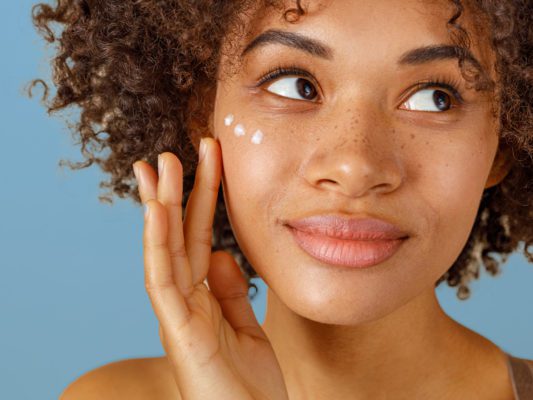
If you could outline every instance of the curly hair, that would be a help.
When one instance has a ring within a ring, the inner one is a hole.
[[[113,193],[121,198],[128,197],[141,204],[131,165],[142,158],[156,170],[157,154],[168,151],[177,155],[183,165],[183,208],[193,187],[197,161],[196,150],[200,137],[209,131],[208,120],[214,105],[211,94],[216,82],[223,38],[233,29],[246,28],[246,22],[239,18],[250,10],[260,10],[280,6],[286,21],[294,24],[307,13],[298,0],[295,7],[286,9],[279,0],[194,0],[153,0],[133,1],[111,0],[57,0],[56,6],[37,4],[32,7],[32,22],[47,41],[59,45],[52,61],[52,79],[57,90],[52,99],[48,99],[48,87],[42,79],[32,80],[29,91],[38,83],[44,86],[43,102],[50,114],[74,105],[81,108],[80,118],[71,127],[80,144],[84,162],[59,161],[73,169],[87,168],[94,163],[111,176],[109,181],[100,182],[100,187],[111,189],[99,200],[111,203]],[[532,70],[531,61],[533,32],[530,28],[533,8],[529,0],[470,0],[468,5],[487,20],[486,34],[496,57],[497,83],[475,72],[460,53],[459,64],[466,81],[473,81],[476,90],[493,90],[497,92],[500,150],[512,153],[513,161],[510,171],[499,184],[485,189],[470,236],[456,261],[435,283],[435,287],[445,280],[450,287],[458,286],[457,297],[463,301],[470,296],[469,281],[478,278],[481,265],[493,276],[500,273],[499,267],[522,241],[524,256],[533,263],[533,256],[528,249],[532,242],[532,233],[533,109]],[[258,288],[249,280],[258,275],[240,251],[229,223],[221,187],[214,217],[212,250],[228,250],[236,259],[250,287]],[[470,36],[460,23],[465,6],[462,0],[449,0],[455,11],[446,23],[452,39],[464,50],[470,45]],[[59,24],[63,29],[59,35],[54,34],[51,24]],[[496,260],[491,253],[500,254],[501,261]]]

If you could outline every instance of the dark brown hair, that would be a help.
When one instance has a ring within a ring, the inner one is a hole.
[[[53,61],[53,82],[57,90],[52,99],[47,101],[48,87],[42,79],[33,80],[28,93],[39,83],[45,87],[43,99],[49,114],[73,105],[81,107],[80,119],[72,127],[79,141],[85,161],[76,163],[60,161],[73,169],[86,168],[96,162],[110,177],[109,181],[100,183],[100,187],[112,189],[99,200],[111,203],[113,193],[121,198],[129,197],[141,203],[131,165],[141,158],[156,168],[157,155],[168,150],[177,155],[184,166],[183,207],[187,201],[194,182],[197,159],[195,148],[201,136],[209,135],[208,117],[214,108],[211,93],[216,84],[223,38],[233,29],[247,31],[243,16],[247,10],[258,10],[280,6],[285,20],[296,23],[306,12],[298,0],[295,7],[284,9],[284,1],[268,0],[165,0],[124,1],[120,0],[57,0],[57,5],[37,4],[32,9],[33,22],[47,41],[58,45]],[[457,295],[461,300],[469,297],[468,281],[478,278],[481,264],[492,276],[499,273],[499,267],[522,241],[524,254],[531,263],[533,256],[528,250],[532,240],[532,209],[533,125],[532,106],[533,102],[531,57],[533,53],[531,24],[532,6],[530,0],[471,0],[467,5],[487,21],[486,37],[496,55],[497,83],[475,72],[461,55],[459,62],[464,76],[474,83],[476,90],[495,90],[499,105],[500,151],[512,152],[513,166],[502,182],[484,191],[474,225],[464,248],[452,266],[434,285],[446,281],[449,286],[458,286]],[[226,249],[235,256],[251,287],[257,288],[249,279],[258,275],[237,246],[227,216],[221,188],[214,221],[213,250]],[[460,23],[465,7],[461,0],[450,0],[454,11],[447,23],[451,36],[463,49],[469,46],[470,36]],[[53,31],[55,23],[63,28],[58,36]],[[492,254],[500,254],[501,260],[496,260]]]

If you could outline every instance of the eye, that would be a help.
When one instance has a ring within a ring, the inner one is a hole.
[[[313,100],[317,97],[318,93],[315,87],[309,80],[299,77],[288,77],[279,79],[267,87],[267,90],[284,97],[301,100]]]
[[[452,99],[450,95],[443,90],[435,89],[423,89],[425,90],[420,90],[415,93],[403,104],[405,109],[432,112],[441,112],[449,110],[452,106]]]

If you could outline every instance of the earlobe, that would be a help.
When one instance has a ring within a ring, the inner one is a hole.
[[[514,164],[514,158],[510,147],[501,147],[498,151],[485,186],[485,189],[495,186],[502,182],[505,177],[507,176],[511,169]]]

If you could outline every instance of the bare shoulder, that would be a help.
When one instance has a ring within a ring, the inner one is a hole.
[[[68,386],[60,396],[60,400],[78,400],[99,399],[106,400],[123,399],[138,400],[151,399],[155,400],[180,399],[179,394],[166,357],[127,359],[114,362],[101,366],[86,373],[79,377]]]

